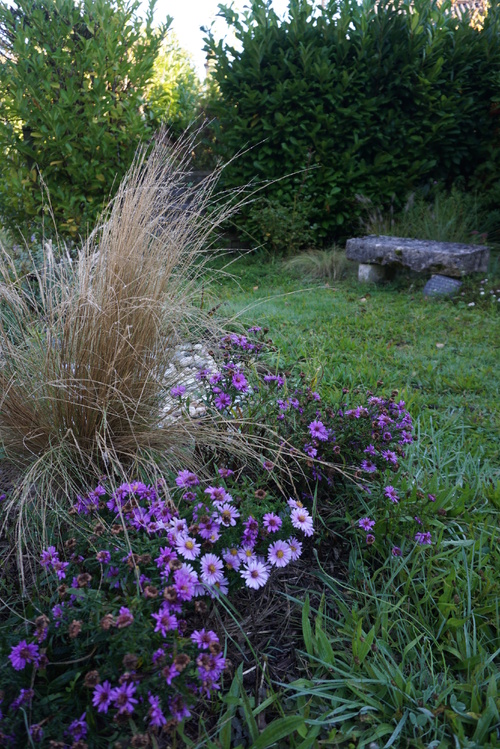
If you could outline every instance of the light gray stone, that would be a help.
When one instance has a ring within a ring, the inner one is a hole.
[[[459,290],[462,285],[462,281],[438,274],[432,276],[424,287],[423,292],[424,296],[453,296]]]
[[[386,278],[386,268],[382,265],[360,263],[358,267],[358,281],[361,282],[379,283]]]
[[[460,277],[465,274],[475,272],[486,272],[488,265],[490,251],[488,247],[481,245],[472,245],[403,238],[379,235],[371,235],[365,237],[348,239],[346,245],[346,257],[362,264],[374,264],[383,266],[392,265],[401,265],[418,272],[427,271],[454,277]]]

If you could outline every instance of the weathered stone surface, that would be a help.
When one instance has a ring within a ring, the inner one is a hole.
[[[360,263],[358,267],[358,282],[365,282],[378,283],[382,281],[386,278],[386,268],[382,265]]]
[[[433,275],[426,284],[423,290],[424,296],[453,296],[460,288],[462,286],[462,282],[446,276],[440,275]]]
[[[490,252],[488,247],[484,246],[450,243],[376,235],[372,235],[364,237],[348,239],[346,245],[346,255],[348,259],[364,264],[389,265],[401,265],[418,272],[429,271],[445,275],[459,277],[470,272],[486,272],[488,265]]]

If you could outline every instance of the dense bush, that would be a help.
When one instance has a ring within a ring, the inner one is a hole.
[[[313,4],[304,0],[291,0],[288,20],[281,21],[264,0],[254,0],[242,17],[227,7],[221,11],[235,33],[237,46],[208,37],[207,48],[215,58],[214,76],[220,89],[218,120],[220,153],[227,159],[244,148],[244,153],[229,166],[226,177],[229,185],[277,179],[264,192],[284,212],[293,215],[298,201],[309,206],[309,223],[317,242],[347,232],[361,209],[355,197],[360,193],[380,203],[403,200],[414,186],[430,179],[444,179],[448,185],[459,176],[467,181],[479,165],[491,161],[490,147],[498,140],[497,104],[500,49],[497,6],[494,2],[482,30],[452,16],[447,5],[421,0],[411,3],[389,0],[380,3],[332,2],[313,12]],[[253,220],[258,223],[259,205],[253,207]],[[267,229],[264,221],[260,239],[265,241]]]
[[[153,133],[144,98],[145,87],[152,75],[154,61],[164,32],[152,29],[153,2],[149,8],[145,22],[137,16],[138,2],[129,3],[124,0],[102,0],[77,3],[72,0],[50,0],[42,3],[31,0],[20,0],[13,5],[0,4],[0,32],[2,49],[0,115],[0,216],[10,227],[27,232],[45,219],[47,229],[52,230],[46,186],[59,232],[71,236],[90,228],[130,164],[138,144]]]

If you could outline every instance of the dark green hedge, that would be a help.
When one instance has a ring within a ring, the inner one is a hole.
[[[500,45],[498,4],[495,0],[482,30],[471,27],[467,18],[459,21],[449,12],[449,3],[441,6],[427,0],[383,0],[359,4],[354,0],[333,1],[315,11],[308,0],[289,0],[289,19],[282,22],[264,0],[252,0],[250,9],[240,16],[225,6],[219,6],[239,41],[233,46],[207,37],[207,50],[214,56],[214,75],[220,89],[220,99],[216,106],[219,152],[226,160],[243,149],[248,149],[226,169],[226,187],[252,181],[279,180],[266,188],[264,195],[293,212],[306,206],[316,241],[325,241],[352,229],[361,207],[355,196],[362,193],[380,205],[391,200],[402,201],[411,189],[430,180],[444,180],[446,185],[461,177],[466,185],[478,167],[486,162],[498,136],[498,111],[493,104],[500,91]]]

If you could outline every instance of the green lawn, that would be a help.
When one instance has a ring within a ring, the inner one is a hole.
[[[425,281],[418,277],[402,277],[392,283],[378,287],[359,285],[354,275],[332,285],[293,278],[279,261],[263,263],[261,258],[245,256],[230,265],[233,278],[223,278],[218,288],[223,314],[237,317],[245,323],[268,326],[272,337],[280,352],[284,366],[296,365],[310,376],[321,377],[323,392],[344,388],[363,387],[374,388],[381,379],[388,391],[397,387],[416,420],[421,436],[420,450],[425,452],[430,441],[434,444],[436,468],[460,474],[465,468],[468,480],[493,474],[499,455],[500,413],[500,305],[489,291],[500,287],[500,279],[491,278],[481,286],[482,277],[464,283],[465,295],[455,299],[426,300],[421,292]],[[448,455],[442,456],[443,442]]]

